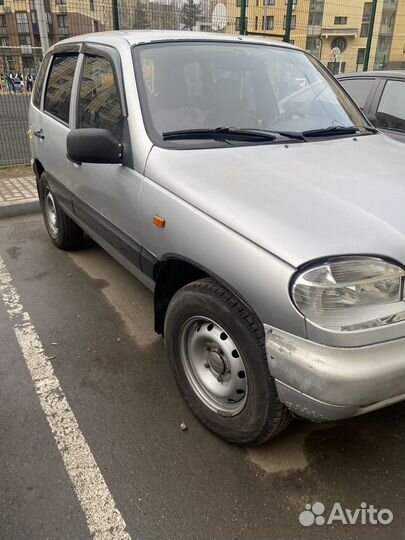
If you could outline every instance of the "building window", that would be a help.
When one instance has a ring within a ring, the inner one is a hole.
[[[240,32],[241,28],[240,29],[241,23],[241,19],[240,17],[236,17],[235,20],[235,30],[238,32]],[[245,29],[247,28],[248,20],[247,16],[246,18],[245,16]]]
[[[306,41],[306,50],[310,52],[312,54],[319,57],[319,55],[321,47],[321,40],[316,36],[307,36]]]
[[[56,5],[66,5],[66,0],[56,0]]]
[[[0,14],[0,27],[7,27],[7,23],[6,16],[5,14]]]
[[[364,5],[363,11],[362,22],[361,26],[360,37],[366,37],[368,36],[369,26],[371,14],[372,3],[367,1]]]
[[[362,64],[364,64],[365,50],[365,48],[359,48],[357,54],[357,62],[356,60],[357,65]]]
[[[68,19],[68,15],[59,15],[57,16],[58,24],[59,28],[68,28],[68,23],[69,23]]]
[[[94,0],[89,0],[89,6],[91,11],[94,11]]]
[[[262,19],[262,30],[272,30],[274,27],[274,16],[263,16]]]
[[[20,39],[21,51],[22,54],[27,54],[31,55],[32,54],[32,50],[31,41],[30,35],[20,35]]]
[[[293,6],[296,6],[297,5],[297,1],[299,0],[293,0]],[[289,4],[288,3],[288,0],[285,0],[285,5]]]
[[[334,18],[334,24],[337,25],[343,25],[347,24],[347,17],[339,16],[338,16]]]
[[[324,7],[324,0],[311,0],[310,3],[310,11],[323,11]]]
[[[346,62],[328,62],[327,66],[330,71],[335,75],[340,73],[344,73],[345,71]]]
[[[22,57],[22,63],[24,71],[29,71],[35,68],[35,65],[33,56],[26,56]]]
[[[236,5],[237,7],[241,7],[241,0],[236,0]],[[248,6],[248,0],[246,0],[246,6]]]
[[[30,35],[22,35],[18,38],[20,39],[20,44],[23,45],[31,45],[31,40]]]
[[[291,30],[294,30],[296,27],[296,15],[292,15],[291,20]],[[283,29],[286,29],[286,14],[284,17],[283,25]]]
[[[263,0],[263,5],[275,5],[275,0]]]
[[[331,43],[331,49],[338,48],[342,54],[346,49],[347,47],[347,42],[345,38],[341,37],[336,37],[338,38],[333,39]]]
[[[98,32],[99,30],[99,22],[96,20],[92,20],[92,31],[94,32]]]
[[[255,19],[255,31],[259,30],[258,29],[258,16],[256,16]]]
[[[320,26],[322,25],[323,13],[313,12],[309,14],[308,23],[309,26]]]
[[[20,33],[29,33],[28,15],[27,12],[16,12],[17,31]]]

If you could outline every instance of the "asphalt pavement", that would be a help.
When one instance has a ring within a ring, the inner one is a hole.
[[[276,439],[255,450],[230,446],[206,430],[192,415],[179,394],[169,368],[161,338],[153,333],[152,296],[142,285],[89,239],[81,250],[69,253],[58,250],[48,240],[40,215],[0,219],[0,259],[4,260],[2,301],[0,297],[0,540],[79,540],[117,538],[113,533],[89,531],[89,501],[99,504],[100,520],[105,509],[97,491],[87,493],[89,500],[84,500],[61,441],[69,435],[53,428],[55,416],[72,414],[115,506],[125,525],[126,538],[149,540],[257,540],[334,539],[401,540],[405,538],[405,408],[403,403],[362,417],[334,423],[316,425],[299,420]],[[391,524],[327,524],[303,526],[298,519],[306,504],[321,502],[328,512],[337,501],[350,510],[360,508],[362,502],[393,512]],[[62,411],[47,408],[40,385],[33,375],[38,351],[25,344],[29,325],[42,344],[44,361],[48,362],[68,403]],[[13,294],[19,303],[25,337],[18,331],[14,319],[17,304],[10,301]],[[180,424],[185,423],[188,429],[182,432]]]

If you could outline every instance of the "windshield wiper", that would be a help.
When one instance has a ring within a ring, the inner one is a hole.
[[[246,140],[258,142],[267,141],[273,141],[277,138],[274,134],[267,132],[258,130],[229,127],[220,127],[216,128],[207,128],[179,130],[173,131],[163,132],[162,135],[163,140],[199,139],[221,139],[219,140],[229,139]]]
[[[357,125],[345,126],[337,125],[335,126],[330,126],[325,128],[303,131],[302,134],[306,137],[322,137],[330,135],[342,134],[343,135],[350,134],[354,134],[362,129],[364,129],[373,133],[379,132],[374,128],[366,126],[355,126]]]
[[[288,138],[294,139],[298,139],[303,141],[306,142],[305,133],[301,132],[291,131],[280,131],[272,130],[258,129],[253,130],[262,133],[273,134]]]

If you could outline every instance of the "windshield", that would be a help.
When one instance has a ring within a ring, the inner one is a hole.
[[[205,130],[227,127],[250,130],[269,130],[275,132],[300,132],[329,128],[333,126],[367,126],[362,115],[347,97],[333,77],[327,74],[314,58],[302,51],[281,47],[229,42],[189,42],[157,43],[134,47],[135,64],[143,114],[148,132],[154,143],[162,145],[163,139],[162,134],[185,130]],[[204,139],[202,145],[224,145],[225,141]],[[168,146],[190,145],[190,137],[183,141],[169,142]],[[192,138],[198,138],[198,132]],[[337,131],[333,136],[340,136]]]

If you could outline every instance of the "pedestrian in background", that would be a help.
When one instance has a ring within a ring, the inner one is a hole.
[[[33,77],[31,73],[29,73],[26,78],[26,88],[27,92],[31,92],[32,91],[33,83]]]

